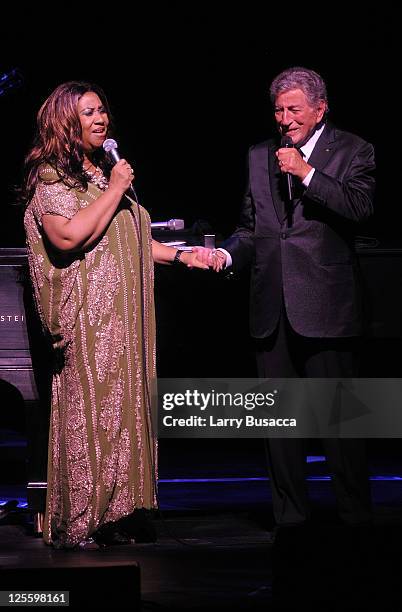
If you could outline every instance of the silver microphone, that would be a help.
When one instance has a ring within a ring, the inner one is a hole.
[[[117,149],[118,147],[117,143],[114,139],[108,138],[110,139],[106,139],[103,143],[103,148],[109,155],[113,160],[116,164],[121,159]]]
[[[103,148],[115,164],[120,161],[121,158],[118,151],[118,147],[117,143],[114,139],[108,138],[103,143]],[[134,199],[138,202],[138,196],[131,182],[129,189],[127,190]]]
[[[165,229],[175,231],[184,229],[184,220],[180,219],[171,219],[167,221],[157,222],[152,222],[151,224],[151,228],[154,229]]]
[[[286,181],[286,188],[287,186],[286,193],[288,202],[292,202],[294,198],[293,177],[289,172],[285,173]],[[294,146],[293,142],[290,136],[284,135],[281,139],[281,147],[286,148],[293,148]]]

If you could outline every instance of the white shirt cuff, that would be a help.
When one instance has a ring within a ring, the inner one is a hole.
[[[231,266],[232,264],[232,259],[230,253],[226,250],[222,248],[219,248],[216,250],[220,251],[226,255],[226,260],[225,269]]]

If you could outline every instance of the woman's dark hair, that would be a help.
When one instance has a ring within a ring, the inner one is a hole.
[[[111,121],[111,114],[107,99],[102,89],[95,84],[77,81],[71,81],[58,86],[47,99],[39,110],[37,117],[37,130],[32,147],[25,159],[24,172],[24,180],[20,199],[27,204],[33,196],[38,179],[41,165],[47,163],[55,169],[59,177],[72,187],[82,187],[85,191],[88,183],[83,168],[84,153],[83,149],[81,125],[77,109],[78,102],[83,95],[88,92],[93,92],[98,95]],[[104,151],[101,147],[94,155],[94,162],[106,170],[106,163]]]

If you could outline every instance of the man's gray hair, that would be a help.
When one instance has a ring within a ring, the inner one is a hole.
[[[301,89],[304,93],[310,105],[316,108],[320,101],[324,101],[328,107],[326,86],[324,81],[320,75],[314,71],[303,67],[291,67],[280,73],[272,82],[270,86],[270,94],[271,102],[274,104],[278,95],[284,92],[295,89]]]

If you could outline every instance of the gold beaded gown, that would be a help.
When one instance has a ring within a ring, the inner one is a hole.
[[[51,418],[49,442],[47,504],[44,532],[44,541],[57,547],[72,547],[90,536],[104,523],[115,521],[139,508],[156,507],[156,440],[152,432],[151,405],[155,400],[155,324],[153,294],[153,265],[149,214],[129,198],[124,197],[108,227],[95,243],[85,251],[70,253],[59,252],[50,245],[42,231],[42,214],[55,214],[71,219],[78,210],[93,203],[107,187],[106,178],[91,179],[86,191],[70,187],[61,180],[52,167],[45,165],[41,170],[35,193],[25,212],[24,222],[26,234],[29,266],[37,307],[44,327],[50,335],[54,351]]]

